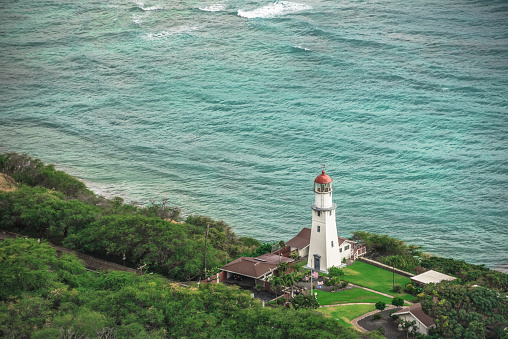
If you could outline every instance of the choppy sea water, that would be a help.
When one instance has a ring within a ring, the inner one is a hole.
[[[0,1],[0,151],[25,152],[50,162],[80,178],[100,194],[146,203],[151,198],[168,198],[187,214],[204,214],[230,223],[238,234],[252,236],[264,241],[292,238],[302,227],[310,227],[313,178],[320,173],[322,163],[334,181],[339,236],[348,236],[356,230],[387,234],[424,247],[429,252],[494,267],[508,262],[508,6],[507,1],[346,1],[332,0],[258,1],[236,0],[214,1],[88,1],[18,1]]]

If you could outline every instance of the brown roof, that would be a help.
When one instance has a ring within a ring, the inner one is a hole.
[[[221,267],[221,270],[230,272],[254,278],[259,278],[269,272],[276,269],[279,261],[288,262],[294,261],[293,259],[280,256],[269,253],[266,253],[256,258],[248,257],[241,257]]]
[[[409,313],[411,314],[423,324],[427,327],[427,328],[435,324],[433,318],[432,318],[424,313],[421,306],[421,303],[418,303],[405,308],[397,312],[393,313],[393,315],[400,315]]]
[[[310,245],[311,229],[309,228],[303,228],[296,236],[287,242],[286,243],[287,246],[296,247],[294,248],[302,249]]]
[[[277,264],[282,261],[283,262],[292,262],[295,260],[294,259],[275,254],[270,253],[266,253],[262,255],[255,258],[258,259],[260,259],[272,264]]]

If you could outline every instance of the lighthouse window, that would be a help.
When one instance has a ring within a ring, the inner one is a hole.
[[[318,218],[320,215],[320,211],[317,211]]]
[[[320,232],[320,226],[317,226],[317,232]]]
[[[334,247],[333,241],[331,241],[331,247]]]
[[[330,211],[330,217],[332,215],[332,211]]]

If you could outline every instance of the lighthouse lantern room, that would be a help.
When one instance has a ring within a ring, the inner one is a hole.
[[[333,266],[339,267],[341,263],[340,258],[338,238],[336,226],[335,214],[336,204],[332,202],[332,180],[323,169],[322,174],[317,176],[314,182],[315,203],[311,204],[312,214],[312,224],[308,260],[307,267],[319,271],[327,272],[328,269]]]

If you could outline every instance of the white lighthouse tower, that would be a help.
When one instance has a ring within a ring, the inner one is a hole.
[[[326,271],[333,266],[340,267],[340,258],[338,238],[336,226],[335,214],[336,204],[332,202],[332,180],[323,169],[322,174],[317,176],[314,182],[315,203],[311,204],[312,214],[312,224],[309,251],[307,267],[319,271]]]

